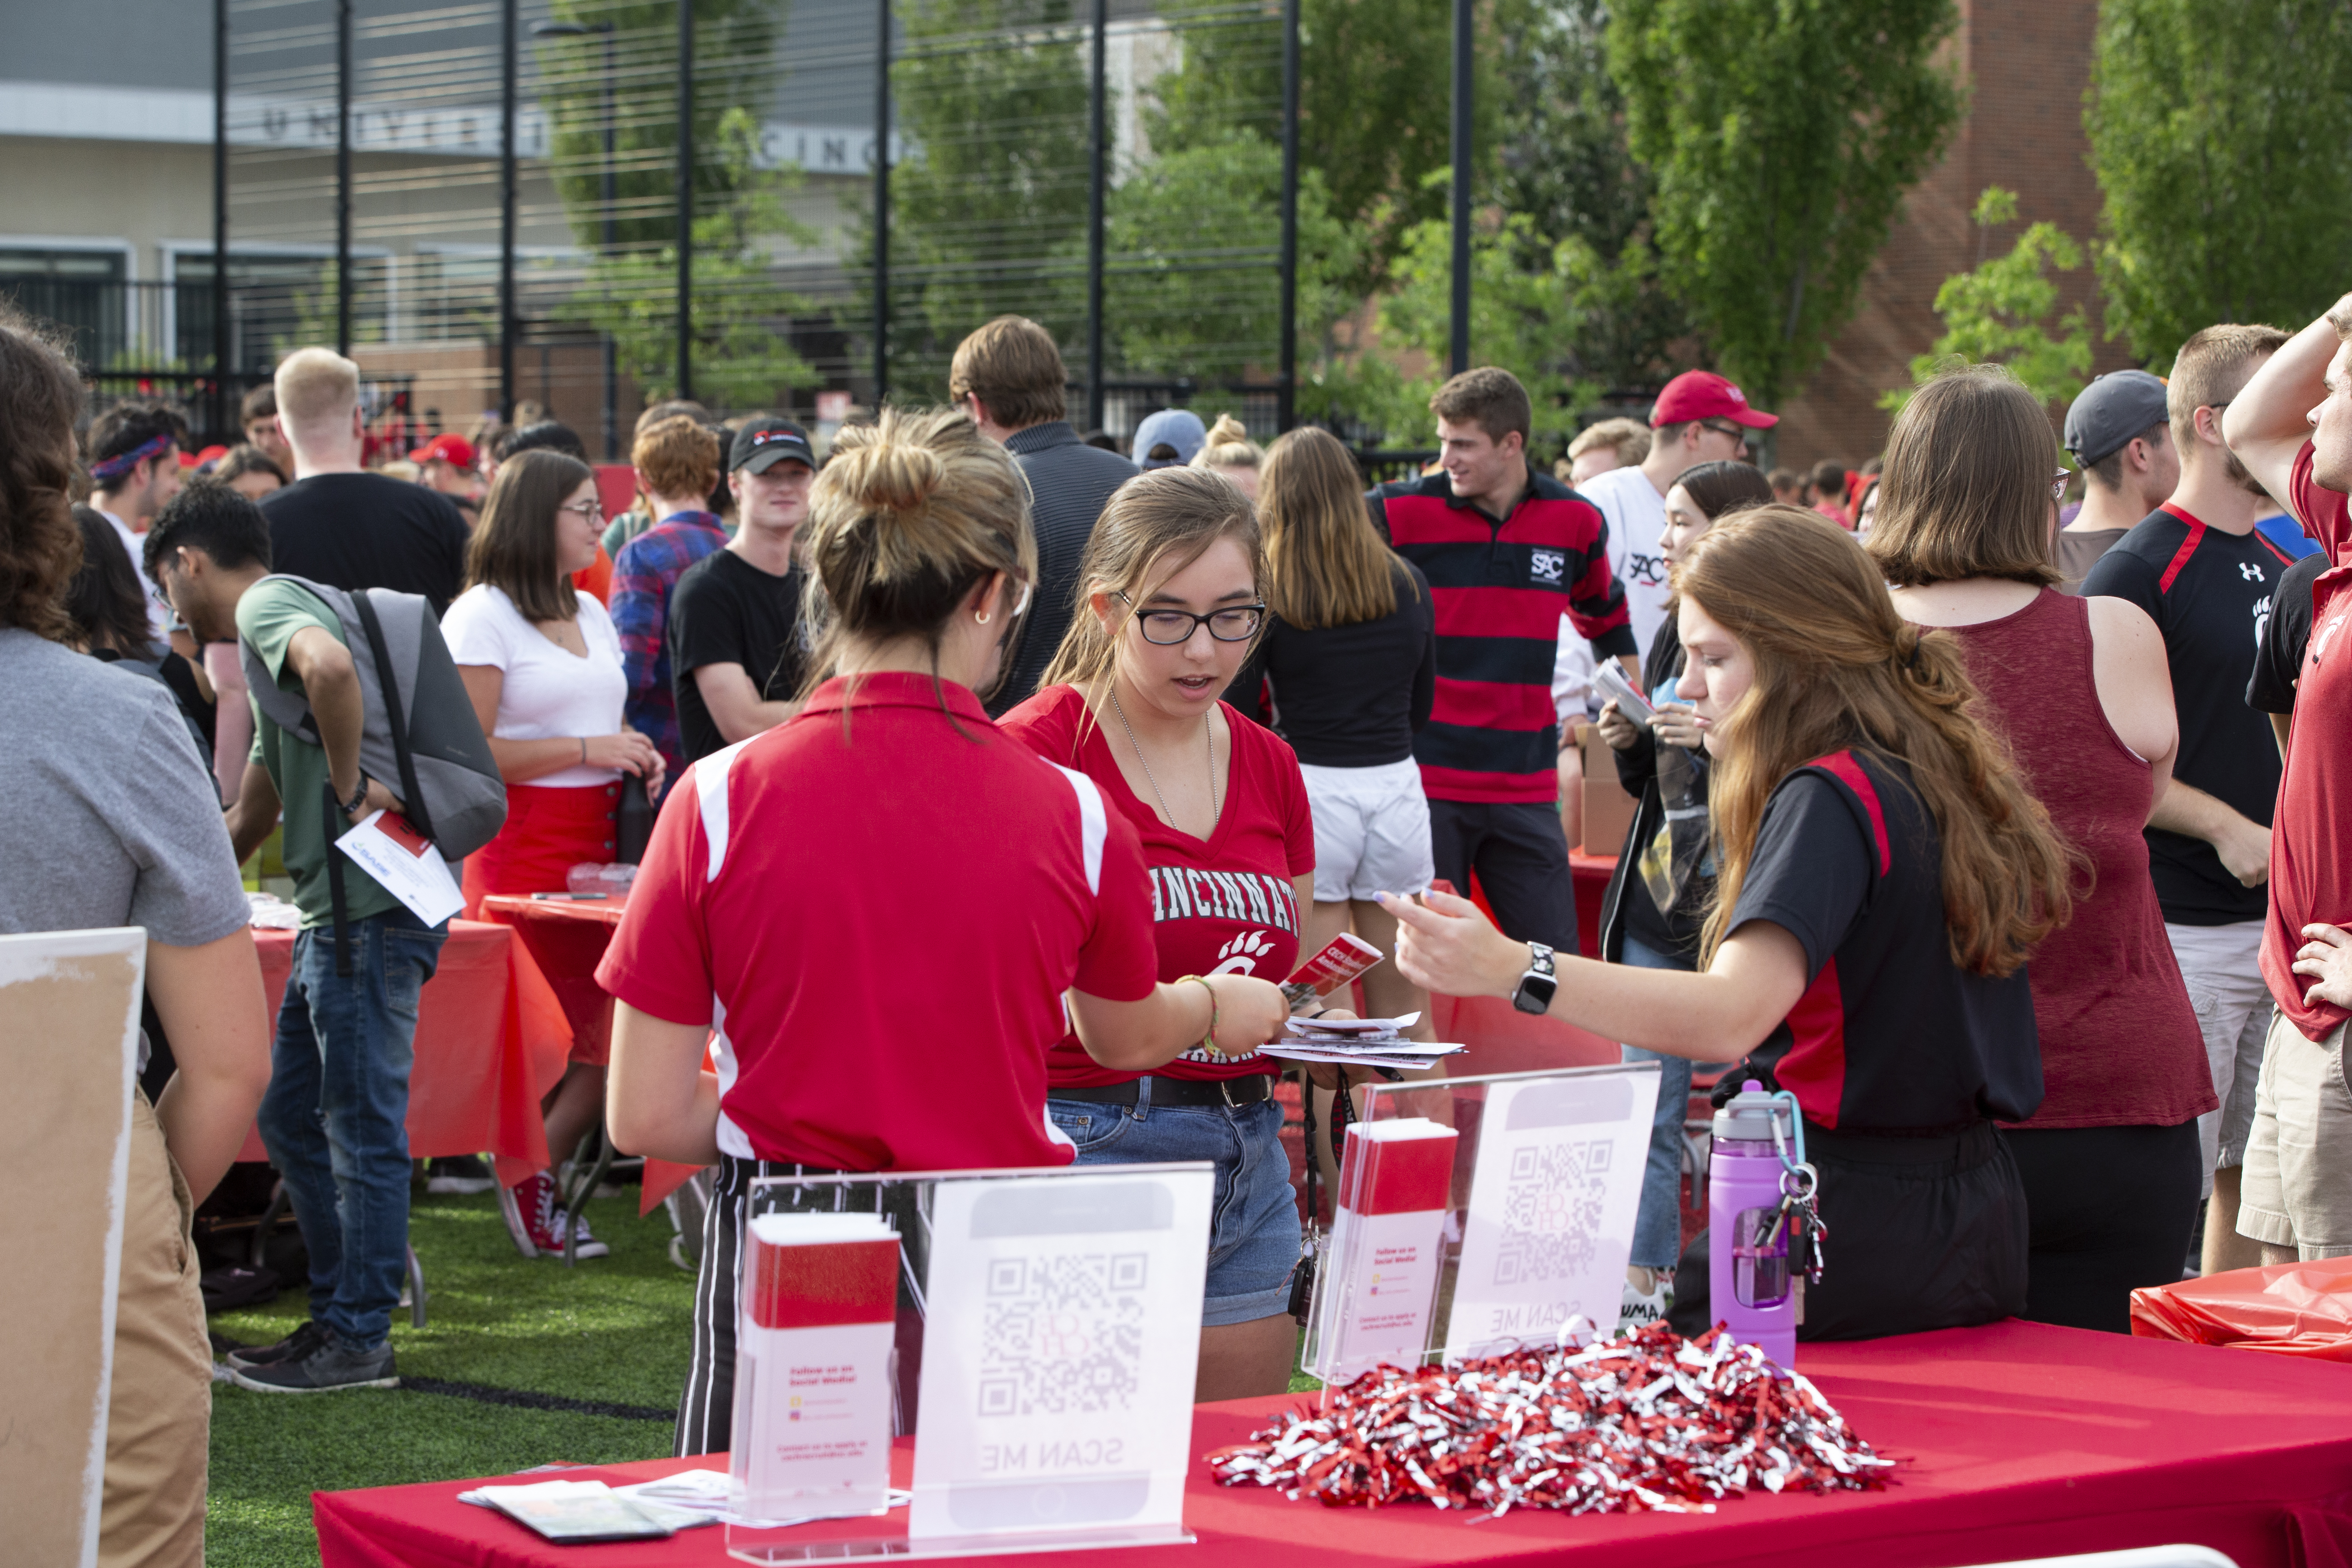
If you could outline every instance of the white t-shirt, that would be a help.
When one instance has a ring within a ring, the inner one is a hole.
[[[132,530],[124,520],[102,509],[97,509],[121,539],[133,572],[146,595],[148,614],[153,639],[159,644],[167,644],[173,613],[159,586],[148,575],[143,567],[143,535]]]
[[[1664,521],[1664,498],[1638,467],[1616,468],[1578,485],[1577,492],[1601,510],[1608,529],[1607,553],[1612,567],[1625,594],[1632,628],[1641,652],[1644,655],[1664,620],[1671,590],[1662,541]]]
[[[588,652],[584,658],[571,654],[526,620],[503,591],[486,584],[468,589],[451,604],[442,622],[443,636],[457,665],[495,667],[503,672],[503,682],[493,735],[501,740],[541,740],[619,733],[628,689],[617,637],[604,606],[584,593],[578,595],[577,624]],[[620,775],[616,770],[572,766],[529,780],[532,786],[584,787],[607,785]]]

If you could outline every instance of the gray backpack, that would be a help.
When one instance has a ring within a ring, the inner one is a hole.
[[[507,816],[506,794],[499,770],[430,605],[424,596],[379,588],[348,592],[290,574],[278,575],[316,595],[338,616],[361,683],[365,709],[360,765],[398,794],[409,822],[451,861],[477,851],[498,833]],[[249,643],[240,642],[241,658],[250,692],[257,707],[281,727],[315,745],[319,734],[306,698],[279,687]]]

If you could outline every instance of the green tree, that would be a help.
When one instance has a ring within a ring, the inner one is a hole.
[[[1651,223],[1652,180],[1628,150],[1623,98],[1606,68],[1606,0],[1518,0],[1498,29],[1513,40],[1498,66],[1503,87],[1492,184],[1496,201],[1504,212],[1528,216],[1537,242],[1515,247],[1524,267],[1567,276],[1580,310],[1551,348],[1568,379],[1606,389],[1656,384],[1670,372],[1674,345],[1691,332],[1690,313],[1658,278]],[[1473,355],[1486,358],[1486,349],[1474,336]]]
[[[1963,112],[1965,90],[1939,53],[1958,27],[1955,0],[1620,0],[1609,26],[1610,67],[1626,104],[1631,150],[1655,179],[1656,244],[1664,282],[1688,304],[1724,367],[1759,405],[1769,407],[1799,391],[1856,307],[1862,279],[1885,239],[1904,194],[1932,166]]]
[[[676,10],[669,2],[558,0],[558,20],[614,26],[614,245],[604,239],[605,38],[598,35],[542,40],[539,45],[555,183],[578,243],[593,252],[584,278],[561,312],[612,337],[616,363],[650,400],[676,395]],[[693,334],[694,392],[714,406],[742,408],[780,401],[818,377],[783,335],[789,318],[810,311],[809,303],[776,282],[775,252],[817,244],[817,233],[790,216],[785,198],[800,183],[797,169],[766,167],[760,154],[760,124],[774,93],[773,53],[782,0],[696,0]]]
[[[1129,373],[1229,383],[1273,371],[1279,338],[1279,272],[1273,264],[1279,232],[1280,150],[1244,127],[1222,142],[1185,146],[1133,171],[1110,195],[1107,226],[1106,322],[1119,363]],[[1297,317],[1301,381],[1320,385],[1337,354],[1332,326],[1360,302],[1346,282],[1360,265],[1364,243],[1358,231],[1331,214],[1321,172],[1307,168],[1301,176]]]
[[[1444,215],[1444,189],[1428,184],[1426,176],[1449,166],[1451,0],[1301,0],[1299,141],[1301,167],[1321,174],[1328,211],[1364,238],[1344,283],[1359,299],[1378,288],[1413,224]],[[1281,102],[1279,6],[1244,11],[1226,3],[1163,10],[1181,42],[1181,67],[1152,83],[1151,145],[1160,153],[1222,144],[1237,131],[1254,131],[1267,145],[1279,146]],[[1489,148],[1500,95],[1489,49],[1479,51],[1475,146]]]
[[[919,0],[906,8],[893,84],[898,131],[909,150],[891,179],[892,355],[894,389],[944,397],[947,357],[964,334],[995,315],[1016,312],[1044,322],[1066,346],[1084,325],[1084,232],[1088,210],[1088,84],[1084,39],[1070,0]],[[871,212],[850,237],[864,298],[853,305],[860,328],[871,321]]]
[[[2091,331],[2085,309],[2078,305],[2056,322],[2057,336],[2044,324],[2055,308],[2059,288],[2048,272],[2076,270],[2083,259],[2080,245],[2054,225],[2042,220],[2029,226],[2008,255],[1981,261],[1973,270],[1948,277],[1939,288],[1933,308],[1947,328],[1927,353],[1913,358],[1910,368],[1915,384],[1925,382],[1947,363],[2004,363],[2046,405],[2063,407],[2084,388],[2093,362]],[[2019,220],[2017,195],[2000,186],[1988,186],[1971,212],[1982,246],[1990,230]],[[1896,412],[1909,400],[1913,388],[1892,389],[1880,398],[1880,407]]]
[[[2346,138],[2345,106],[2352,100],[2352,10],[2340,0],[2105,0],[2084,119],[2093,166],[2105,196],[2104,234],[2095,253],[2109,328],[2149,363],[2166,363],[2189,334],[2212,322],[2272,321],[2291,329],[2322,311],[2344,288],[2346,258],[2352,253],[2352,142]]]

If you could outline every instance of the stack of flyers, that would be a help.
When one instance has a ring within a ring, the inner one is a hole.
[[[1262,1047],[1265,1055],[1294,1060],[1345,1063],[1353,1066],[1418,1071],[1433,1067],[1438,1058],[1467,1050],[1464,1045],[1423,1042],[1406,1038],[1402,1031],[1419,1022],[1418,1012],[1393,1018],[1293,1018],[1288,1021],[1289,1039]]]
[[[551,1542],[566,1542],[657,1539],[714,1520],[657,1502],[625,1498],[601,1481],[558,1480],[519,1485],[486,1485],[460,1494],[458,1500],[507,1514]]]

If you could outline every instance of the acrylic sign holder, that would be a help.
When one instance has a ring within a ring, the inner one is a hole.
[[[919,1558],[1190,1542],[1181,1517],[1213,1181],[1210,1164],[1186,1163],[967,1173],[774,1178],[756,1183],[750,1203],[741,1303],[729,1553],[761,1564],[878,1557]]]
[[[1378,1365],[1459,1361],[1524,1346],[1552,1346],[1581,1319],[1588,1331],[1607,1336],[1617,1321],[1661,1072],[1654,1063],[1455,1079],[1424,1087],[1402,1083],[1358,1089],[1362,1109],[1335,1196],[1333,1230],[1319,1252],[1301,1368],[1334,1385]],[[1451,1145],[1441,1214],[1425,1208],[1437,1194],[1413,1154]],[[1382,1140],[1385,1123],[1416,1120],[1452,1131],[1451,1139],[1414,1127]]]

